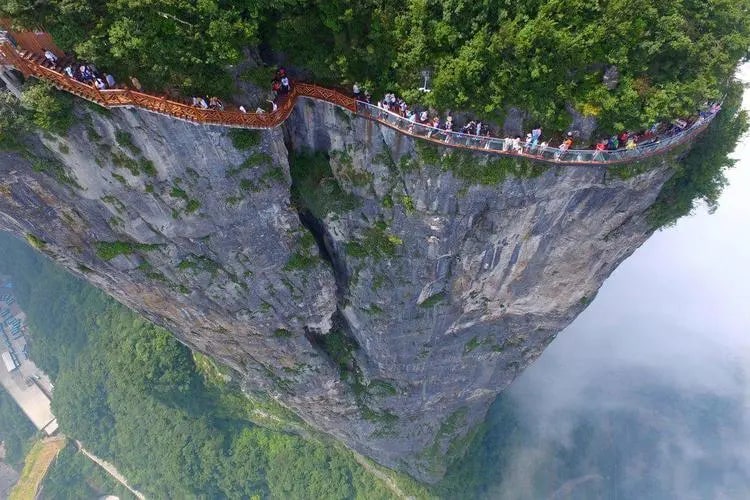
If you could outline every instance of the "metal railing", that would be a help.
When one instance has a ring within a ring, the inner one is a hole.
[[[413,121],[390,111],[362,101],[357,101],[357,113],[408,135],[432,142],[439,145],[471,150],[511,157],[524,157],[533,160],[564,164],[576,164],[603,165],[630,162],[662,153],[686,141],[703,131],[717,114],[711,113],[696,120],[693,124],[678,132],[668,136],[657,136],[632,149],[622,148],[614,150],[566,149],[529,144],[525,142],[516,145],[512,139],[468,134],[454,131],[448,131]]]
[[[444,146],[510,157],[522,157],[537,161],[567,165],[606,165],[630,162],[662,153],[689,140],[705,129],[714,117],[716,112],[703,116],[684,129],[671,135],[654,137],[632,149],[602,150],[563,149],[523,143],[515,145],[512,140],[444,130],[412,121],[397,114],[365,102],[356,100],[337,91],[305,83],[295,83],[291,91],[282,98],[276,110],[269,113],[246,113],[239,110],[204,109],[168,98],[129,89],[100,90],[91,85],[81,82],[45,65],[44,58],[38,54],[19,50],[10,39],[0,37],[0,62],[13,67],[28,77],[32,76],[51,83],[58,88],[108,108],[133,106],[178,119],[201,124],[212,124],[235,128],[268,129],[281,125],[291,113],[299,96],[320,100],[346,109],[358,115],[385,125],[404,134]]]

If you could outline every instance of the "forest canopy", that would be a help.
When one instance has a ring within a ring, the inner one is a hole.
[[[321,82],[363,83],[377,96],[385,90],[396,91],[411,100],[445,109],[472,111],[485,118],[500,120],[511,106],[527,111],[532,119],[561,130],[569,122],[568,105],[582,114],[598,118],[601,129],[639,128],[660,120],[690,114],[704,101],[720,99],[739,59],[747,56],[750,45],[750,0],[676,0],[662,3],[648,0],[405,0],[279,0],[275,2],[232,0],[6,0],[0,13],[28,26],[44,25],[64,48],[124,75],[134,74],[153,89],[175,88],[204,93],[232,94],[230,68],[242,61],[245,49],[259,49],[269,63],[280,60]],[[602,81],[605,70],[616,68],[616,88],[608,89]],[[432,93],[419,94],[423,70],[430,71]]]
[[[133,486],[151,498],[279,498],[384,499],[393,496],[383,483],[357,463],[351,453],[338,446],[282,431],[294,417],[271,401],[247,398],[220,373],[222,369],[178,342],[169,332],[152,324],[85,283],[63,272],[24,244],[0,232],[0,249],[5,257],[0,263],[0,272],[13,275],[16,297],[27,315],[31,334],[30,357],[54,379],[55,391],[52,408],[65,435],[82,441],[88,449],[116,465]],[[68,449],[48,485],[53,498],[81,498],[94,474],[80,467],[81,463]],[[13,441],[13,460],[21,459],[31,424],[0,391],[0,439]],[[277,430],[253,424],[251,415],[264,414],[281,429]],[[423,498],[425,490],[408,480],[410,494]]]

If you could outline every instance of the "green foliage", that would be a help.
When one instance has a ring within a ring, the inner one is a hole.
[[[354,196],[344,191],[331,170],[329,160],[323,153],[304,153],[293,155],[290,159],[290,167],[292,179],[292,192],[294,201],[300,209],[309,211],[316,217],[320,219],[324,218],[329,214],[341,213],[356,208],[359,204],[359,200]]]
[[[141,171],[150,176],[155,176],[157,172],[155,166],[151,160],[142,159],[139,163],[139,167]]]
[[[189,199],[187,203],[185,208],[185,212],[189,214],[196,212],[199,208],[200,208],[201,204],[198,200],[193,199]]]
[[[228,374],[200,356],[193,357],[189,350],[163,329],[154,326],[92,288],[69,277],[16,241],[0,234],[0,243],[7,258],[0,262],[0,272],[13,274],[19,301],[28,315],[32,335],[31,354],[41,367],[53,376],[55,384],[53,410],[58,417],[62,431],[83,441],[88,449],[114,463],[130,482],[150,498],[188,498],[353,498],[386,499],[392,496],[382,483],[358,465],[348,450],[257,426],[249,420],[264,415],[270,423],[299,426],[301,421],[266,397],[243,395]],[[105,491],[130,498],[80,463],[74,450],[66,448],[51,471],[44,489],[56,498],[91,498]],[[0,391],[0,436],[5,440],[6,408]]]
[[[33,171],[41,172],[46,174],[63,184],[67,184],[76,187],[80,187],[74,179],[72,179],[61,162],[52,158],[41,156],[35,156],[25,155],[31,162]]]
[[[184,270],[205,271],[213,274],[218,272],[220,268],[219,264],[212,259],[206,256],[197,256],[191,255],[191,256],[183,260],[177,265],[177,269]]]
[[[146,244],[123,241],[116,241],[112,242],[98,242],[95,244],[97,256],[104,260],[110,260],[120,255],[125,255],[134,253],[140,250],[143,251],[148,251],[153,250],[158,247],[158,245]]]
[[[571,105],[584,115],[597,117],[602,132],[641,127],[659,120],[688,115],[704,100],[719,98],[739,59],[748,54],[750,31],[746,2],[684,0],[656,3],[645,0],[615,0],[604,5],[579,0],[473,3],[464,1],[394,0],[358,2],[354,8],[347,0],[316,1],[288,0],[282,2],[142,0],[99,3],[81,0],[11,0],[0,7],[0,13],[32,26],[46,26],[62,46],[124,78],[135,73],[149,89],[180,88],[186,94],[232,94],[228,69],[242,60],[242,48],[262,43],[286,57],[290,65],[306,68],[318,82],[359,82],[378,95],[387,90],[397,91],[409,100],[446,109],[470,110],[483,118],[498,121],[511,105],[526,110],[548,130],[563,130],[569,122],[566,106]],[[266,87],[273,69],[263,65],[245,72],[239,77]],[[615,88],[609,91],[601,80],[607,68],[615,66],[620,74]],[[419,93],[424,68],[431,69],[430,93]]]
[[[445,292],[441,292],[434,294],[429,297],[420,304],[420,307],[425,308],[431,308],[444,301],[446,297]]]
[[[194,2],[180,2],[175,0],[95,2],[84,0],[52,0],[41,3],[30,0],[13,0],[2,4],[0,12],[32,27],[44,25],[54,36],[57,42],[64,50],[77,53],[81,59],[94,61],[98,66],[112,71],[123,80],[129,75],[137,75],[143,84],[152,89],[178,87],[188,94],[194,92],[227,95],[231,94],[231,82],[225,68],[240,61],[243,47],[255,43],[259,16],[259,5],[252,2],[231,2],[227,0],[210,0]]]
[[[275,181],[276,182],[283,182],[285,179],[285,175],[284,171],[281,167],[277,166],[270,166],[266,171],[261,177],[260,180],[266,183]]]
[[[402,205],[404,206],[404,209],[407,214],[410,214],[414,212],[415,208],[413,200],[410,196],[404,194],[401,198]]]
[[[267,88],[275,76],[276,72],[276,67],[272,66],[257,66],[246,70],[240,74],[240,79],[253,84],[261,88]]]
[[[117,130],[115,133],[115,138],[118,145],[131,151],[136,154],[140,154],[140,149],[134,144],[132,136],[129,132],[122,130]]]
[[[353,363],[353,352],[357,345],[341,330],[335,330],[323,336],[322,337],[322,344],[324,349],[329,356],[339,367],[344,372],[351,370]]]
[[[548,167],[540,163],[521,158],[508,158],[504,157],[492,158],[485,158],[460,150],[452,150],[443,156],[440,164],[443,170],[452,172],[456,176],[473,184],[492,185],[501,184],[507,177],[524,178],[532,178],[540,176]]]
[[[31,443],[30,439],[34,436],[36,431],[34,427],[12,398],[0,384],[0,442],[4,443],[6,454],[5,461],[14,466],[20,465]]]
[[[284,267],[286,271],[307,269],[308,268],[314,266],[320,262],[318,255],[314,252],[315,246],[315,241],[313,236],[309,231],[305,231],[298,240],[297,250],[291,254],[287,263]]]
[[[698,202],[704,202],[710,210],[716,210],[719,197],[726,183],[725,171],[733,166],[736,161],[729,156],[740,138],[748,129],[748,113],[740,110],[742,94],[742,86],[736,81],[730,88],[721,111],[684,157],[679,160],[675,173],[664,185],[656,201],[649,211],[649,223],[656,229],[674,224],[680,217],[690,214]]]
[[[239,150],[248,150],[260,145],[261,141],[261,132],[257,130],[233,129],[228,134],[234,147]]]
[[[62,135],[68,131],[73,122],[73,97],[68,93],[56,90],[52,85],[34,80],[26,85],[21,96],[21,104],[32,112],[31,121],[38,127],[46,131]]]
[[[293,335],[292,334],[289,330],[282,328],[277,328],[274,332],[274,337],[281,338],[289,338]]]
[[[483,343],[476,337],[474,337],[471,339],[465,344],[464,349],[464,353],[468,353],[472,351],[481,345]]]
[[[365,231],[363,237],[356,241],[351,241],[346,244],[346,251],[349,256],[361,258],[370,257],[378,259],[395,257],[398,249],[403,243],[402,239],[392,234],[387,231],[387,225],[381,221]]]
[[[267,154],[260,152],[255,152],[248,157],[238,166],[227,169],[226,174],[227,177],[231,177],[245,170],[251,169],[255,167],[271,164],[273,159]]]
[[[43,493],[40,498],[46,498],[64,500],[77,500],[85,498],[96,498],[108,494],[115,495],[121,499],[131,500],[136,498],[133,494],[110,476],[102,469],[78,451],[73,443],[69,442],[67,446],[57,455],[45,477],[42,485]]]
[[[173,186],[170,192],[170,196],[174,198],[179,198],[187,201],[189,198],[186,192],[177,186]]]
[[[284,267],[284,271],[299,270],[305,269],[316,265],[319,261],[317,256],[305,253],[295,252],[290,255],[289,259]]]
[[[30,112],[22,108],[19,101],[10,92],[4,91],[0,91],[0,150],[16,150],[24,148],[19,139],[29,130],[31,122]]]
[[[331,160],[336,162],[337,166],[337,177],[353,186],[360,187],[366,187],[373,181],[373,174],[363,169],[355,168],[353,160],[349,153],[343,150],[330,151]]]
[[[118,168],[124,168],[130,171],[133,176],[136,176],[140,173],[139,168],[139,162],[132,158],[126,154],[118,151],[112,153],[111,159],[114,166]]]
[[[46,242],[40,238],[28,232],[25,237],[26,240],[30,245],[38,250],[43,250],[46,246]]]

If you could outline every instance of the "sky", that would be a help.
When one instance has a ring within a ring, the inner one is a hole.
[[[610,276],[591,305],[564,331],[509,389],[507,396],[528,433],[523,446],[516,446],[508,465],[499,466],[497,483],[489,488],[488,498],[532,498],[529,479],[539,472],[549,475],[550,468],[539,464],[573,446],[574,430],[593,415],[609,415],[605,420],[611,425],[613,415],[642,413],[635,421],[646,421],[643,416],[663,418],[642,456],[663,453],[664,460],[657,459],[638,474],[654,476],[643,493],[652,498],[748,498],[750,487],[750,407],[750,136],[743,137],[733,156],[740,160],[727,174],[729,182],[720,199],[718,210],[712,214],[702,207],[672,227],[657,232]],[[571,482],[548,498],[585,498],[586,488]],[[614,425],[614,446],[624,453],[623,465],[632,468],[633,444],[623,442]],[[594,498],[621,498],[620,491],[633,491],[623,478],[620,490],[594,489]],[[750,110],[750,63],[741,68],[739,77],[746,85],[743,106]],[[679,403],[647,398],[653,388],[667,389]],[[716,409],[725,400],[738,412]],[[579,472],[582,483],[588,481],[585,466]],[[504,425],[490,414],[491,425]],[[557,485],[575,477],[561,477]],[[717,432],[706,436],[708,426]],[[699,412],[714,413],[710,418]]]

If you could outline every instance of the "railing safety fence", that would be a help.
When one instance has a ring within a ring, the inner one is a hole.
[[[81,82],[45,65],[43,58],[38,54],[21,50],[17,46],[11,35],[6,32],[0,32],[0,62],[21,72],[27,77],[32,76],[51,83],[58,88],[105,107],[136,107],[190,122],[240,128],[265,129],[277,127],[286,120],[292,111],[299,96],[321,100],[343,108],[358,115],[383,124],[404,134],[444,146],[505,156],[525,157],[533,160],[571,165],[579,164],[604,165],[623,163],[646,158],[666,151],[690,139],[704,130],[715,116],[715,112],[703,116],[684,129],[669,136],[659,136],[632,149],[600,150],[563,149],[529,144],[514,145],[513,140],[444,130],[412,121],[397,114],[365,102],[356,100],[337,91],[302,82],[295,83],[290,92],[280,99],[277,109],[268,113],[247,113],[232,109],[222,110],[201,108],[167,98],[129,89],[100,90],[91,85]]]
[[[357,114],[382,123],[407,135],[420,138],[440,145],[491,153],[507,156],[526,157],[530,159],[565,164],[617,164],[646,158],[667,151],[677,145],[685,142],[705,129],[717,113],[712,113],[698,119],[693,124],[678,132],[669,136],[659,136],[632,149],[622,148],[615,150],[570,149],[566,150],[555,147],[543,147],[539,144],[533,146],[522,141],[518,150],[514,150],[514,141],[510,139],[468,134],[455,131],[449,131],[416,122],[387,110],[362,101],[357,101]]]

